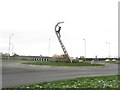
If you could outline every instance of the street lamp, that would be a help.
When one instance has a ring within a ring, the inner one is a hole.
[[[9,39],[9,44],[8,55],[8,62],[10,58],[10,50],[11,42],[11,38],[13,35],[14,34],[10,34]]]
[[[110,59],[110,42],[107,42],[105,43],[109,45],[109,54],[108,58]]]
[[[48,50],[48,56],[50,56],[50,37],[49,39]]]
[[[84,40],[85,49],[84,53],[85,51],[85,62],[86,60],[86,39],[82,39]]]
[[[14,49],[13,51],[14,47],[13,43],[12,42],[12,51],[11,51],[13,56],[14,53]]]

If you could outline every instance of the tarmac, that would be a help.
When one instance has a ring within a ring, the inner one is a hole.
[[[13,62],[2,62],[2,66],[0,66],[1,69],[2,67],[2,88],[10,88],[23,85],[28,84],[39,83],[44,82],[48,82],[52,81],[59,80],[71,79],[81,77],[96,76],[113,75],[117,75],[118,73],[118,64],[107,64],[104,66],[98,66],[92,67],[94,66],[84,67],[72,67],[50,66],[28,65],[22,64],[19,62],[15,62],[11,61]]]

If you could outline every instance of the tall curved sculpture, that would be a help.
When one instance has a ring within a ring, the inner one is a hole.
[[[71,63],[72,61],[69,56],[67,51],[63,43],[62,42],[60,33],[61,29],[61,26],[58,25],[65,22],[60,22],[56,24],[55,27],[55,32],[59,42],[64,53],[64,57],[65,59],[70,61]]]

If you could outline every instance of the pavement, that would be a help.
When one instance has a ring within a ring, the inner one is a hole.
[[[44,82],[48,82],[52,81],[59,80],[71,79],[81,77],[96,76],[113,75],[117,75],[118,73],[118,65],[116,64],[106,64],[105,66],[101,66],[91,67],[93,66],[85,67],[62,67],[58,66],[60,67],[52,66],[42,66],[36,65],[38,66],[32,65],[28,65],[22,64],[19,62],[2,62],[2,66],[0,66],[1,69],[2,67],[2,88],[9,88],[23,85],[28,84],[39,83]],[[1,71],[0,73],[1,75]]]

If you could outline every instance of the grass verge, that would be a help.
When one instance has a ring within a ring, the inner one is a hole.
[[[15,88],[11,89],[1,89],[4,90],[19,90],[17,89],[24,90],[32,90],[41,89],[43,88],[45,90],[53,90],[57,89],[55,90],[66,88],[66,89],[69,88],[77,88],[81,89],[80,88],[85,90],[88,89],[92,90],[93,87],[93,89],[97,88],[96,90],[98,90],[99,87],[100,90],[102,89],[109,90],[115,90],[113,89],[117,90],[115,89],[119,90],[120,81],[119,79],[120,75],[112,75],[110,76],[101,76],[87,77],[83,77],[74,79],[66,80],[56,81],[50,82],[46,82],[38,84],[26,85],[21,86],[14,89]]]
[[[120,64],[120,61],[110,61],[107,63],[116,64]]]
[[[57,62],[43,61],[24,61],[26,62],[22,62],[22,64],[26,64],[35,65],[43,65],[56,66],[104,66],[104,64],[92,64],[88,62],[83,62],[69,63],[61,62]]]

